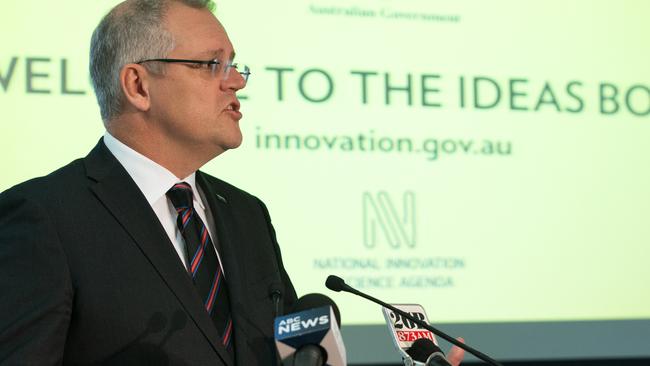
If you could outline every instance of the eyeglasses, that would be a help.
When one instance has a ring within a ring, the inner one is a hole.
[[[222,80],[226,80],[229,78],[231,70],[234,69],[242,76],[246,83],[251,73],[249,67],[245,65],[240,65],[237,63],[230,62],[224,65],[222,62],[216,59],[207,61],[183,59],[176,59],[160,58],[158,59],[149,59],[136,62],[136,64],[141,64],[147,62],[181,63],[193,65],[197,68],[205,68],[210,70],[212,76],[215,77],[221,74]]]

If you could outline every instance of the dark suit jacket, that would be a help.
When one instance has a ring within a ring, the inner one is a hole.
[[[233,361],[218,343],[218,334],[172,245],[144,196],[125,170],[101,141],[86,158],[75,161],[48,176],[25,182],[0,194],[0,365],[64,365],[235,365]],[[282,263],[279,249],[266,207],[259,199],[205,173],[197,172],[197,181],[205,194],[213,214],[226,278],[230,293],[233,317],[237,365],[270,365],[276,362],[273,334],[274,303],[270,295],[270,288],[280,288],[284,307],[290,307],[297,297]]]

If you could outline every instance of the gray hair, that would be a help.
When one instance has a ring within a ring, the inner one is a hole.
[[[105,123],[118,116],[122,113],[124,98],[120,83],[119,75],[124,64],[132,63],[147,59],[164,57],[174,49],[174,38],[163,25],[163,18],[171,3],[176,2],[195,8],[214,11],[215,6],[212,0],[128,0],[116,6],[100,21],[91,38],[89,67],[93,86],[98,102],[102,119]],[[162,72],[162,65],[154,63],[146,66],[154,72]]]

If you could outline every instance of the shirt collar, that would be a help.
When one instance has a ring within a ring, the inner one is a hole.
[[[196,186],[196,172],[183,179],[177,177],[167,169],[150,159],[134,150],[114,137],[107,131],[104,135],[103,139],[105,144],[110,151],[125,169],[145,196],[148,203],[152,205],[162,197],[176,183],[183,181],[191,185],[193,192],[193,200],[195,205],[198,204],[201,209],[205,209]]]

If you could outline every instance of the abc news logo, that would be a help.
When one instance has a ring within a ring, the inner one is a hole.
[[[389,315],[396,333],[399,342],[413,342],[418,339],[423,338],[427,338],[436,343],[433,333],[408,319],[403,317],[399,314],[390,311]],[[424,322],[427,321],[425,314],[420,312],[406,312],[410,315],[415,318]]]
[[[329,315],[322,315],[316,317],[303,320],[300,316],[296,316],[292,318],[284,319],[278,323],[278,327],[277,334],[282,335],[288,333],[293,333],[298,332],[319,326],[327,325],[329,322]]]

